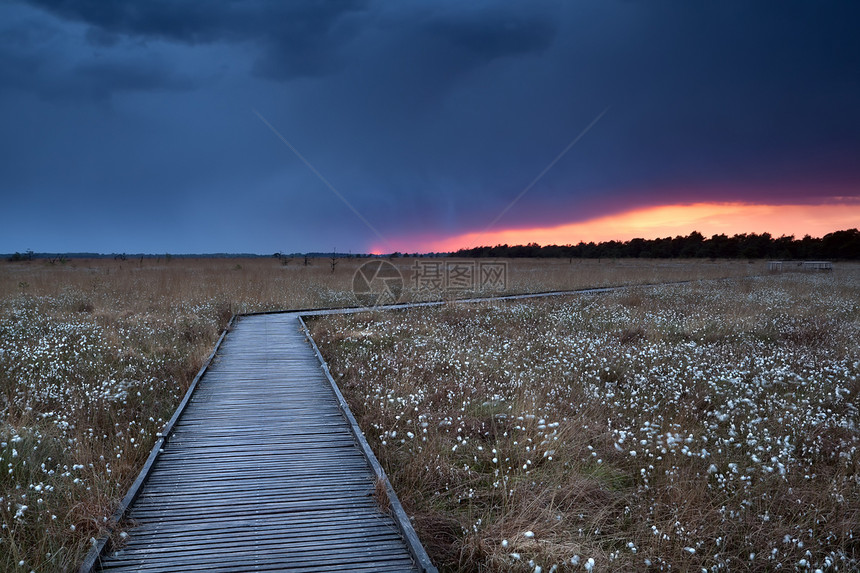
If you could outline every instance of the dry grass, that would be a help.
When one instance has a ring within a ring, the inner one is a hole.
[[[361,260],[341,260],[333,274],[326,260],[317,260],[307,267],[297,258],[285,265],[275,259],[173,260],[73,260],[65,264],[0,262],[0,553],[0,571],[71,571],[79,563],[91,540],[103,533],[107,520],[140,469],[159,430],[168,419],[232,312],[354,305],[350,283]],[[761,264],[692,262],[519,260],[510,262],[508,292],[523,292],[747,274],[761,269]],[[460,535],[459,525],[439,519],[429,526],[439,528],[441,538]],[[394,259],[409,284],[414,259]],[[406,299],[426,294],[407,289]],[[488,548],[475,545],[476,555]]]
[[[579,571],[591,564],[595,570],[855,570],[860,563],[860,347],[860,268],[854,265],[828,275],[789,274],[708,284],[649,288],[603,295],[470,306],[451,305],[398,312],[329,317],[311,323],[312,330],[368,440],[385,468],[431,557],[447,571]]]

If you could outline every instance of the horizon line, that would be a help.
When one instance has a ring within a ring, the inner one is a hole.
[[[314,251],[284,253],[279,251],[271,253],[233,252],[222,251],[202,253],[138,252],[134,253],[113,251],[109,252],[83,251],[37,251],[29,250],[0,253],[0,259],[7,259],[16,255],[33,259],[47,259],[65,257],[80,259],[89,258],[113,258],[120,259],[145,258],[149,259],[172,258],[287,258],[308,256],[314,258],[332,257],[345,258],[401,256],[430,256],[449,255],[463,251],[504,247],[511,248],[537,246],[541,248],[552,247],[576,247],[580,245],[598,245],[614,243],[625,244],[638,240],[651,241],[680,238],[689,238],[695,233],[703,236],[705,241],[718,237],[768,236],[772,239],[790,238],[795,241],[807,238],[819,240],[836,233],[851,231],[858,231],[858,227],[839,229],[817,236],[806,234],[799,238],[794,234],[782,234],[777,236],[767,231],[758,233],[753,231],[729,235],[725,233],[717,233],[707,236],[695,229],[684,235],[679,234],[653,238],[635,237],[626,240],[614,239],[595,241],[580,240],[576,243],[542,243],[534,242],[513,244],[503,243],[479,245],[444,251],[426,251],[422,252],[394,251],[388,253],[368,252]]]

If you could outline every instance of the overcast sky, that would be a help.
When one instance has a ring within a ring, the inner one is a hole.
[[[818,204],[860,196],[860,2],[636,0],[493,2],[375,0],[311,1],[6,1],[0,6],[0,251],[201,252],[364,251],[384,240],[393,251],[404,236],[446,237],[483,230],[575,139],[592,126],[496,224],[494,228],[534,228],[574,223],[640,207],[701,202]],[[283,142],[297,150],[333,190]]]

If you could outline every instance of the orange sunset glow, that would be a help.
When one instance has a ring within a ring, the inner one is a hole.
[[[542,245],[556,244],[560,245],[615,240],[625,241],[635,238],[651,239],[669,236],[686,235],[695,230],[706,236],[717,234],[768,233],[774,236],[789,235],[801,237],[807,234],[816,237],[838,230],[858,227],[860,223],[860,199],[844,198],[829,204],[809,205],[776,205],[733,203],[697,203],[685,205],[669,205],[637,209],[584,221],[551,227],[517,228],[470,233],[444,238],[404,238],[395,242],[399,249],[408,252],[447,252],[465,248],[506,244],[513,245],[535,243]]]

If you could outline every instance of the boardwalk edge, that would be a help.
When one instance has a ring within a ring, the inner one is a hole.
[[[338,386],[331,375],[328,366],[310,333],[300,313],[297,318],[320,363],[322,369],[337,399],[341,411],[349,424],[350,429],[376,477],[384,484],[389,501],[390,511],[416,564],[422,572],[431,573],[437,573],[437,568],[433,565],[398,498],[385,472],[369,445]]]
[[[226,335],[231,329],[238,316],[233,315],[222,332],[212,351],[206,359],[197,373],[173,415],[157,436],[155,443],[141,471],[124,497],[110,520],[107,531],[93,546],[87,554],[80,568],[78,573],[92,573],[103,555],[110,547],[110,538],[116,524],[120,522],[136,499],[147,480],[157,460],[159,454],[168,441],[175,426],[185,409],[200,380],[216,355]]]

